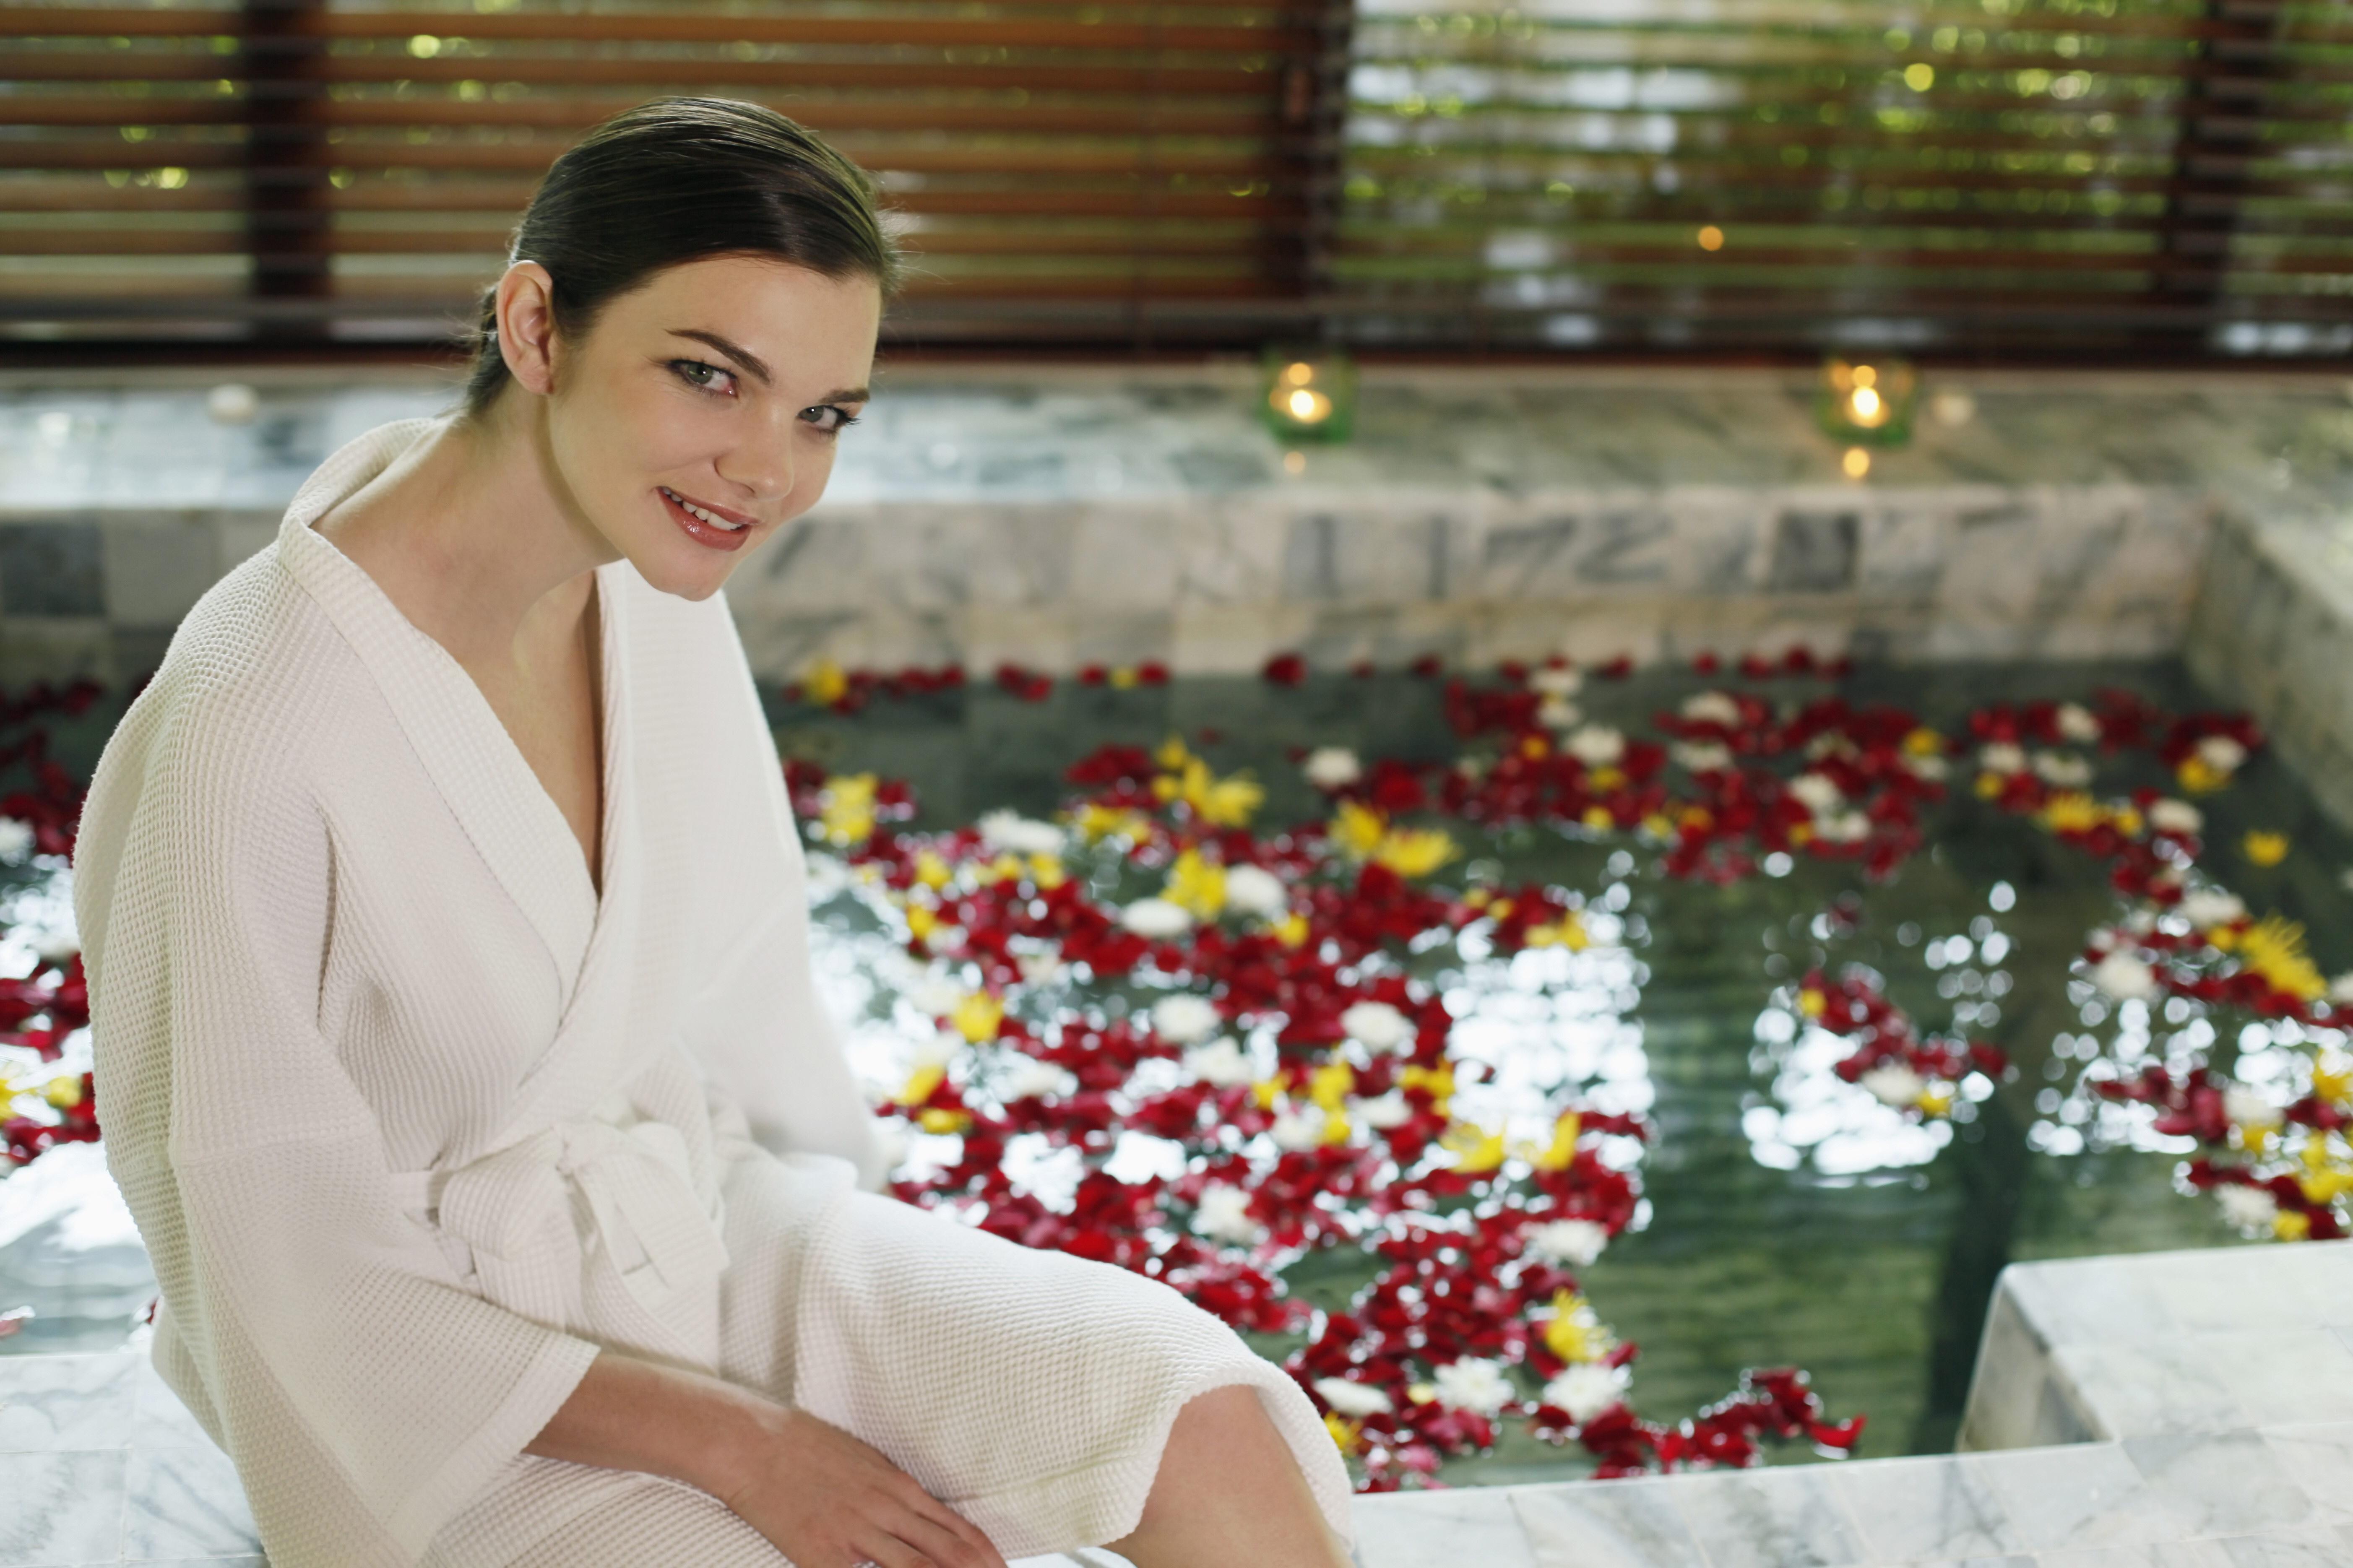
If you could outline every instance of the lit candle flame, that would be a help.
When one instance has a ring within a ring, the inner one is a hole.
[[[1305,387],[1301,387],[1284,394],[1278,394],[1279,406],[1293,419],[1303,424],[1319,423],[1330,414],[1332,407],[1331,400],[1323,394]]]

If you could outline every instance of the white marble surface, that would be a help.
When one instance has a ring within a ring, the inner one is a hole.
[[[2069,1415],[2085,1438],[2128,1440],[2353,1420],[2353,1243],[2337,1243],[2063,1260],[2013,1268],[2005,1274],[1991,1313],[1960,1441],[1964,1448],[2017,1448],[2046,1436],[2054,1408]]]
[[[1437,1491],[1361,1500],[1357,1556],[1361,1568],[2342,1568],[2353,1555],[2353,1243],[2072,1260],[2012,1267],[2003,1277],[1969,1410],[1968,1453],[1597,1482]],[[260,1563],[235,1473],[134,1351],[93,1355],[0,1357],[0,1485],[16,1506],[0,1512],[0,1568],[137,1563]],[[2000,1447],[2004,1436],[2036,1433],[2034,1407],[2057,1381],[2086,1440],[2052,1446]],[[1016,1568],[1123,1568],[1115,1555],[1090,1550]],[[2189,1394],[2164,1392],[2191,1368],[2206,1373]],[[2087,1352],[2137,1348],[2139,1359]]]
[[[1287,648],[1330,665],[1438,655],[1475,663],[1549,653],[1646,658],[1812,647],[1894,658],[2142,657],[2179,647],[2216,518],[2253,505],[2331,530],[2353,485],[2353,424],[2337,378],[1942,377],[1977,400],[1968,425],[1923,424],[1912,447],[1881,457],[1863,484],[1840,475],[1837,447],[1811,427],[1807,379],[1778,372],[1448,372],[1368,367],[1356,441],[1298,453],[1299,471],[1252,418],[1250,368],[882,372],[878,402],[845,442],[828,500],[743,564],[731,595],[758,669],[781,681],[823,654],[854,666],[1016,661],[1057,670],[1158,658],[1187,673],[1244,672]],[[248,424],[216,424],[190,378],[0,378],[0,677],[136,674],[204,586],[266,540],[294,486],[333,446],[378,422],[447,406],[447,381],[385,375],[364,381],[259,374],[260,412]]]

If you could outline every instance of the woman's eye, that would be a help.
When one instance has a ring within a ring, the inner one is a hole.
[[[838,405],[814,405],[802,411],[800,417],[824,433],[836,433],[857,422],[857,417]]]
[[[733,376],[730,373],[704,363],[687,360],[670,362],[672,370],[690,384],[705,391],[724,392],[733,390]]]

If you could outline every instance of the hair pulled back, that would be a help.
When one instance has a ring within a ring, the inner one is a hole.
[[[900,259],[878,216],[872,179],[799,123],[759,105],[706,97],[652,100],[613,116],[557,158],[529,204],[514,236],[510,258],[543,265],[553,279],[552,314],[556,331],[573,338],[586,331],[602,307],[670,266],[723,255],[762,255],[835,279],[871,276],[888,297],[899,283]],[[498,346],[494,286],[485,291],[463,404],[472,416],[485,414],[512,377]]]

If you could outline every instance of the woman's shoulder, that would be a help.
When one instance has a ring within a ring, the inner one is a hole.
[[[230,767],[282,780],[300,771],[301,758],[330,740],[349,703],[357,662],[327,619],[282,568],[274,542],[235,568],[204,595],[177,628],[162,662],[124,718],[101,765],[140,763],[142,773],[164,753],[208,768]]]

